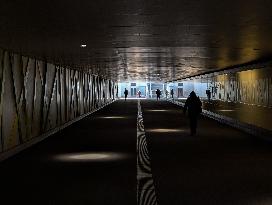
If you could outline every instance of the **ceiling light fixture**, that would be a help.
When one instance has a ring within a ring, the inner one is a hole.
[[[87,45],[85,44],[81,44],[80,47],[83,48],[87,47]]]

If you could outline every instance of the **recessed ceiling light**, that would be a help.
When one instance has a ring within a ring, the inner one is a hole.
[[[80,47],[83,48],[87,47],[87,45],[85,44],[81,44]]]

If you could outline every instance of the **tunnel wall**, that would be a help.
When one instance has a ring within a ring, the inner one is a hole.
[[[214,99],[226,101],[237,102],[241,102],[241,103],[258,105],[270,107],[272,106],[272,68],[270,64],[266,64],[263,68],[255,69],[245,70],[234,72],[230,72],[223,74],[216,74],[212,77],[208,78],[208,87],[212,92],[212,96]],[[255,66],[258,67],[258,65]]]
[[[207,98],[206,91],[208,88],[211,92],[211,99],[216,100],[231,102],[237,102],[252,105],[256,105],[266,107],[272,107],[272,61],[267,63],[257,64],[230,69],[202,75],[181,80],[176,83],[183,83],[184,95],[186,98],[193,89],[199,96],[203,98]],[[192,86],[186,86],[187,84]]]
[[[117,91],[117,87],[115,83],[97,76],[66,68],[47,63],[43,61],[13,53],[0,49],[0,131],[0,153],[4,152],[27,142],[47,132],[97,108],[113,100]]]

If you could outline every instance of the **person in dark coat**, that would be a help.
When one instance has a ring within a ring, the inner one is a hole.
[[[206,90],[206,94],[208,99],[208,102],[210,102],[211,96],[211,91],[210,90]]]
[[[156,91],[157,98],[157,102],[160,98],[161,92],[158,88]]]
[[[172,98],[174,98],[174,90],[172,88],[170,92]]]
[[[125,94],[125,102],[126,100],[128,95],[128,91],[125,87],[124,96]]]
[[[192,91],[187,99],[185,103],[184,110],[184,112],[185,114],[188,109],[188,115],[190,122],[190,127],[191,135],[195,135],[196,134],[197,124],[197,119],[199,115],[202,111],[202,104],[199,98],[200,97],[197,97],[195,92],[193,91]]]

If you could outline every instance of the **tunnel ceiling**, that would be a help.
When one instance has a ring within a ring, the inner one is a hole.
[[[0,7],[0,47],[59,64],[101,75],[116,80],[142,80],[146,79],[166,81],[194,75],[270,57],[272,49],[271,43],[272,29],[272,0],[253,0],[249,1],[239,0],[234,1],[226,0],[125,0],[79,0],[75,1],[67,0],[45,0],[41,1],[35,0],[20,1],[16,0],[1,0]],[[86,48],[81,48],[80,44],[87,44]]]

